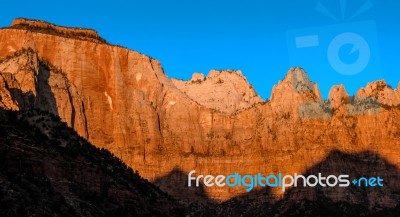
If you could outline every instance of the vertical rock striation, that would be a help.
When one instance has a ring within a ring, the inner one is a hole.
[[[369,84],[354,97],[349,97],[343,85],[332,87],[328,101],[323,101],[317,85],[309,80],[307,74],[300,68],[291,68],[285,78],[274,86],[270,102],[263,102],[239,71],[211,71],[207,77],[196,73],[190,81],[170,80],[164,73],[159,62],[143,54],[99,41],[91,31],[87,34],[72,34],[65,29],[47,30],[38,20],[33,23],[23,21],[24,28],[4,28],[0,30],[0,106],[7,109],[19,110],[37,108],[59,115],[63,121],[96,146],[107,149],[152,182],[157,180],[162,189],[188,201],[192,199],[186,192],[171,189],[175,185],[183,185],[180,176],[168,175],[178,168],[183,174],[195,169],[198,174],[228,174],[236,172],[248,174],[259,173],[302,173],[327,157],[332,150],[339,150],[345,153],[356,153],[368,150],[378,154],[396,166],[400,166],[400,130],[399,89],[394,90],[381,81]],[[218,201],[225,200],[244,192],[244,188],[213,188],[204,188],[204,194]],[[347,199],[344,195],[334,194],[335,201]],[[168,176],[168,182],[162,180]]]

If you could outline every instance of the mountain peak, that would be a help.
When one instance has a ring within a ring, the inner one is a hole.
[[[287,73],[284,79],[278,82],[278,84],[274,86],[271,96],[271,102],[279,95],[278,99],[282,99],[282,94],[285,95],[294,93],[302,95],[305,100],[308,101],[321,100],[321,96],[317,84],[311,81],[310,80],[306,72],[302,68],[298,67],[292,67]]]
[[[291,83],[292,87],[298,92],[309,91],[309,90],[314,91],[317,87],[315,83],[311,81],[310,80],[307,74],[302,68],[298,67],[294,67],[290,69],[289,69],[283,81],[287,81]]]
[[[24,110],[32,107],[56,114],[73,129],[98,147],[108,149],[130,166],[134,166],[143,176],[151,181],[159,180],[177,167],[184,172],[196,170],[198,174],[230,174],[236,172],[242,174],[271,173],[279,170],[285,174],[304,171],[315,163],[323,161],[334,147],[354,153],[370,148],[400,166],[398,159],[399,141],[397,125],[400,121],[400,111],[398,107],[379,108],[379,104],[367,97],[360,97],[337,101],[340,106],[331,108],[328,102],[322,101],[316,84],[310,81],[306,73],[300,68],[290,68],[285,78],[276,85],[270,102],[262,105],[255,104],[262,101],[240,71],[230,70],[213,70],[206,76],[197,72],[189,81],[168,80],[159,62],[136,52],[106,44],[99,44],[89,38],[70,39],[53,29],[49,31],[34,27],[30,30],[18,29],[16,24],[14,29],[0,29],[0,58],[7,61],[0,63],[0,108],[5,106],[1,102],[15,103],[17,109]],[[216,201],[224,201],[244,192],[245,188],[205,188],[205,194]],[[185,184],[180,181],[181,173],[160,183],[162,189]],[[24,48],[31,48],[38,60],[30,64],[30,57],[13,55]],[[179,197],[196,202],[196,198],[176,187]],[[400,94],[390,96],[392,89],[386,88],[388,94],[384,95],[389,101]],[[104,193],[126,195],[115,190],[108,191],[106,184]],[[264,192],[270,191],[278,197],[281,193],[267,187]],[[337,96],[345,95],[344,88],[339,87]],[[45,129],[44,122],[38,119],[41,129]],[[339,199],[336,192],[332,192],[334,200]],[[13,132],[4,131],[2,138]],[[379,91],[379,103],[383,99]],[[17,161],[14,168],[20,168]],[[25,139],[20,135],[16,139]],[[61,34],[56,36],[48,34]]]
[[[290,68],[284,79],[278,82],[273,88],[271,96],[271,105],[274,110],[282,115],[290,113],[297,117],[298,112],[297,108],[301,105],[305,103],[318,102],[322,101],[322,98],[318,88],[317,84],[309,80],[308,76],[303,69],[298,67]]]
[[[187,95],[191,99],[208,108],[214,109],[226,113],[231,114],[237,111],[251,107],[253,105],[263,101],[257,94],[254,89],[243,75],[240,70],[211,70],[206,77],[201,73],[194,73],[191,79],[187,81],[173,79],[173,82],[177,88]]]
[[[361,89],[357,92],[356,96],[361,97],[372,97],[376,99],[381,103],[387,105],[400,105],[400,94],[389,85],[387,84],[385,80],[380,80],[368,83],[366,87]]]
[[[336,109],[343,105],[345,105],[347,102],[348,97],[349,97],[344,85],[336,85],[332,87],[331,87],[328,98],[331,102],[332,108],[334,108]]]

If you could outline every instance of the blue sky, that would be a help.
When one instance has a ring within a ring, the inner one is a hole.
[[[104,2],[100,1],[66,1],[62,3],[51,1],[21,1],[16,2],[10,1],[2,2],[2,12],[0,16],[0,26],[8,26],[15,17],[22,17],[45,20],[60,25],[94,28],[109,42],[121,45],[148,55],[160,60],[168,76],[189,80],[193,72],[202,72],[207,74],[210,69],[240,69],[263,98],[270,98],[272,86],[284,77],[290,66],[302,66],[308,73],[311,79],[319,84],[323,97],[327,97],[330,87],[335,84],[343,83],[352,95],[369,81],[384,79],[395,88],[400,79],[400,41],[400,1],[392,0],[298,0],[244,1],[233,0],[227,1],[179,1],[173,0],[167,1],[141,0]]]

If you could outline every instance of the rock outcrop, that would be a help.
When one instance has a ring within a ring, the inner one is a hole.
[[[47,22],[36,20],[32,20],[21,18],[19,18],[14,20],[9,28],[14,29],[22,29],[26,30],[40,33],[49,34],[59,35],[65,37],[73,38],[83,40],[87,40],[92,41],[98,43],[106,43],[106,41],[100,37],[96,31],[91,29],[80,28],[64,27],[55,25]]]
[[[252,86],[247,81],[240,70],[225,70],[219,71],[215,70],[211,70],[206,78],[202,73],[194,73],[190,81],[185,81],[172,79],[173,82],[178,89],[190,97],[194,101],[198,102],[202,106],[229,114],[243,110],[248,108],[263,101],[256,93]]]
[[[212,71],[207,77],[197,74],[189,81],[185,82],[170,79],[165,75],[159,62],[147,56],[128,49],[91,40],[82,40],[60,34],[45,34],[41,31],[13,28],[0,29],[0,105],[7,109],[37,108],[57,114],[81,135],[98,147],[107,149],[150,181],[162,180],[166,175],[171,185],[166,187],[166,182],[159,182],[162,189],[189,202],[193,199],[182,191],[169,190],[170,186],[182,185],[180,176],[169,176],[177,167],[184,174],[194,169],[198,174],[230,174],[236,172],[245,174],[262,173],[266,174],[281,172],[285,174],[302,173],[312,166],[324,160],[333,149],[346,153],[358,153],[367,150],[376,153],[396,166],[400,167],[400,109],[398,105],[398,91],[381,84],[369,85],[354,97],[349,97],[343,86],[333,87],[328,101],[323,101],[316,84],[310,81],[306,73],[301,68],[293,68],[273,89],[270,102],[258,103],[262,101],[238,72]],[[213,188],[205,188],[204,194],[216,201],[224,201],[244,192],[244,188]]]
[[[393,90],[384,80],[368,83],[366,87],[361,89],[357,92],[356,96],[363,97],[371,97],[377,100],[383,104],[391,106],[396,106],[400,105],[400,90],[398,89]]]

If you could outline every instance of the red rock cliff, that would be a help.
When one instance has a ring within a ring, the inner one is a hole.
[[[274,87],[270,102],[260,103],[261,99],[239,79],[235,73],[222,75],[230,82],[232,91],[239,87],[245,87],[231,95],[236,100],[222,99],[218,82],[206,85],[207,94],[199,94],[198,84],[189,84],[170,80],[164,73],[158,61],[140,53],[94,40],[85,40],[19,28],[0,29],[0,106],[10,109],[40,108],[57,114],[81,135],[97,146],[108,149],[150,181],[158,180],[177,168],[185,172],[195,169],[198,174],[229,174],[235,172],[250,174],[257,173],[301,173],[322,160],[334,149],[349,153],[356,153],[367,150],[375,152],[395,165],[400,166],[400,128],[399,91],[391,89],[383,82],[369,84],[354,97],[349,97],[343,86],[332,87],[328,101],[322,101],[317,85],[309,80],[307,74],[300,68],[290,69],[286,77]],[[212,199],[225,200],[242,193],[245,189],[207,188],[206,192]],[[161,188],[181,198],[192,199],[193,195],[173,190],[174,186],[185,184],[172,178],[171,183],[159,182]],[[382,199],[383,206],[392,206],[390,199]],[[337,194],[336,200],[346,200],[346,194]],[[219,104],[210,100],[216,93],[220,99]]]

